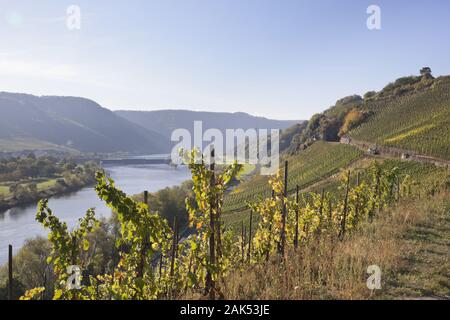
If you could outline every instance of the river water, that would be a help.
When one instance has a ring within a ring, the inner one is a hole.
[[[153,192],[169,187],[179,185],[190,178],[190,173],[187,167],[183,167],[174,168],[167,165],[145,165],[141,166],[112,166],[105,168],[111,178],[115,180],[116,186],[129,195],[141,193],[145,190]],[[7,253],[9,244],[13,245],[14,255],[21,248],[26,239],[33,238],[39,235],[46,237],[48,232],[35,220],[37,205],[31,205],[22,207],[16,207],[4,212],[0,212],[0,266],[7,262]],[[55,215],[67,223],[69,228],[74,228],[77,224],[79,219],[84,216],[87,209],[95,207],[96,217],[109,217],[111,212],[97,196],[93,187],[87,187],[79,191],[59,197],[54,197],[49,200],[49,206]]]

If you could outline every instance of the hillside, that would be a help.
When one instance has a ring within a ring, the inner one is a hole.
[[[53,149],[73,149],[84,152],[97,152],[101,153],[120,152],[145,153],[157,153],[166,152],[169,146],[167,140],[159,134],[140,127],[116,115],[108,109],[103,108],[92,100],[82,98],[70,97],[45,96],[39,97],[32,95],[0,92],[0,151],[17,151],[17,141],[31,150],[44,148]]]
[[[361,108],[363,112],[370,111],[374,114],[365,122],[350,132],[350,137],[359,140],[414,151],[426,155],[450,159],[450,77],[443,77],[431,81],[430,86],[423,90],[409,94],[385,98],[381,97],[377,99],[367,101]]]
[[[300,122],[292,120],[273,120],[261,117],[256,117],[243,112],[235,113],[199,112],[184,110],[161,110],[157,111],[116,111],[115,113],[131,122],[150,130],[158,132],[170,140],[173,131],[180,128],[187,129],[191,132],[193,132],[194,121],[203,121],[203,131],[212,128],[218,129],[224,133],[226,129],[248,129],[252,128],[257,129],[283,129],[291,127]]]
[[[297,184],[302,189],[329,177],[338,172],[342,168],[347,166],[362,156],[362,152],[354,147],[341,144],[319,141],[303,152],[286,158],[289,162],[289,168],[288,193],[295,192]],[[248,181],[243,183],[225,198],[224,207],[224,211],[229,212],[245,210],[247,206],[246,202],[256,201],[260,196],[269,198],[271,191],[268,183],[269,177],[257,175]]]
[[[292,139],[292,143],[286,147],[287,153],[294,154],[305,149],[317,140],[332,141],[338,142],[345,135],[357,140],[409,150],[426,155],[449,159],[450,155],[450,76],[433,78],[430,73],[424,73],[420,76],[402,77],[389,84],[379,92],[372,91],[368,92],[362,97],[357,95],[346,97],[340,100],[333,106],[322,113],[314,115],[302,131],[297,133]]]
[[[363,97],[355,95],[340,99],[334,106],[319,114],[314,115],[310,121],[285,129],[283,133],[280,145],[284,153],[284,159],[289,160],[289,174],[288,189],[291,194],[297,184],[302,191],[319,184],[321,188],[313,188],[314,192],[329,187],[333,188],[330,178],[336,173],[351,165],[354,170],[366,165],[371,160],[355,147],[339,144],[341,137],[349,136],[353,139],[380,145],[391,146],[445,159],[450,158],[450,77],[433,78],[429,72],[420,76],[403,77],[389,84],[379,92],[368,92]],[[254,201],[259,197],[266,197],[270,195],[267,177],[256,175],[225,196],[224,211],[231,214],[226,217],[227,221],[236,222],[241,220],[242,214],[247,208],[246,201]],[[417,173],[409,171],[410,162],[397,161],[396,166],[400,168],[402,173],[419,177]],[[420,175],[420,179],[424,179],[426,175]]]

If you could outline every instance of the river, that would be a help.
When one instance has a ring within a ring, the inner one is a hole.
[[[187,167],[183,167],[174,168],[167,165],[146,165],[142,166],[111,166],[105,168],[109,176],[115,180],[116,186],[128,194],[137,194],[146,190],[153,192],[169,187],[179,185],[190,178],[190,173]],[[46,237],[47,232],[35,219],[37,207],[36,204],[22,207],[16,207],[4,212],[0,212],[0,266],[7,262],[7,253],[9,244],[13,245],[14,254],[17,253],[27,239],[33,238],[39,235]],[[49,206],[55,215],[68,224],[69,228],[74,228],[77,224],[79,219],[84,216],[87,209],[95,207],[96,217],[109,217],[111,212],[97,196],[93,187],[87,187],[78,191],[62,196],[54,197],[49,200]]]

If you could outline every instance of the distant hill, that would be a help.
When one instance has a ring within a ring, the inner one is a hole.
[[[203,131],[212,128],[218,129],[224,133],[226,129],[248,129],[252,128],[257,129],[285,129],[301,122],[293,120],[273,120],[261,117],[253,116],[243,112],[233,113],[199,112],[184,110],[160,110],[158,111],[115,111],[116,114],[134,123],[147,129],[155,131],[170,139],[173,131],[179,128],[186,129],[193,133],[194,121],[203,121]]]
[[[86,152],[110,153],[115,152],[148,153],[160,153],[168,151],[170,145],[165,137],[155,132],[145,129],[118,116],[108,109],[103,108],[92,100],[74,97],[38,96],[23,94],[0,92],[0,151],[5,152],[10,148],[14,151],[18,146],[23,145],[28,149],[55,148],[76,150]]]

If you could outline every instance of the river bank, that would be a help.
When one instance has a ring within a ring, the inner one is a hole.
[[[40,179],[17,182],[3,187],[3,189],[8,189],[9,197],[0,198],[0,213],[15,207],[29,205],[37,203],[40,199],[47,199],[56,196],[60,196],[74,192],[95,184],[95,172],[102,169],[96,166],[94,167],[85,168],[83,172],[76,172],[62,176],[53,177],[49,179]]]
[[[95,183],[95,173],[102,169],[97,163],[90,161],[79,164],[70,159],[64,159],[60,160],[50,157],[36,157],[33,153],[25,157],[2,159],[0,161],[0,213],[16,206],[23,206],[36,203],[41,199],[73,192]]]
[[[22,199],[12,198],[8,199],[0,200],[0,213],[8,210],[15,207],[19,207],[34,204],[40,201],[40,200],[50,198],[50,197],[61,196],[78,191],[86,187],[93,186],[95,183],[95,179],[93,178],[82,184],[62,187],[57,189],[51,187],[46,190],[41,191],[27,198]]]
[[[152,193],[166,188],[180,185],[185,181],[191,178],[190,173],[187,167],[174,168],[167,165],[149,165],[144,166],[117,166],[105,167],[105,171],[115,182],[117,186],[126,193],[130,195],[141,194],[145,189]],[[0,213],[0,265],[7,261],[7,252],[8,244],[13,245],[14,253],[18,252],[26,240],[38,236],[47,237],[47,232],[35,219],[37,207],[35,202],[33,204],[22,206],[16,206]],[[75,227],[78,223],[79,218],[83,217],[87,209],[94,208],[97,218],[109,218],[111,214],[111,210],[99,199],[92,184],[73,192],[56,195],[49,197],[49,206],[55,215],[67,224],[69,228]]]

